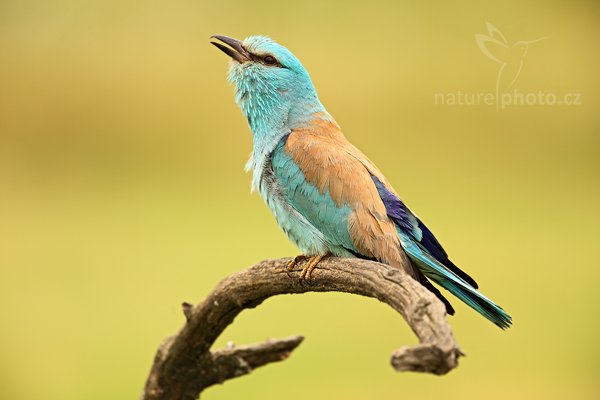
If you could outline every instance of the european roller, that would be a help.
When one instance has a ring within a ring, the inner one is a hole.
[[[431,281],[446,289],[502,329],[511,326],[512,319],[505,311],[477,290],[478,286],[474,279],[456,266],[431,231],[404,203],[378,168],[359,150],[346,139],[339,126],[321,103],[308,73],[301,63],[287,48],[264,36],[250,36],[243,41],[215,34],[213,44],[232,58],[227,79],[234,85],[235,99],[247,121],[253,136],[253,152],[246,169],[252,170],[252,188],[260,193],[282,229],[303,254],[290,262],[290,269],[300,262],[305,262],[301,277],[309,279],[317,263],[325,256],[354,257],[372,260],[405,269],[407,273],[436,295],[445,305],[448,314],[455,314],[452,306]]]

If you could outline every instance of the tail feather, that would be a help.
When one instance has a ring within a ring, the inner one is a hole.
[[[504,310],[477,291],[471,291],[451,281],[448,281],[439,283],[468,305],[502,329],[505,329],[510,327],[512,323],[512,319]]]
[[[425,276],[448,290],[483,316],[501,328],[506,330],[512,323],[512,319],[504,310],[473,287],[462,278],[439,262],[433,257],[417,242],[413,240],[401,231],[398,230],[402,246],[409,256]]]
[[[478,288],[478,284],[474,279],[455,265],[448,257],[446,252],[430,230],[421,220],[417,218],[418,226],[422,233],[422,237],[419,241],[420,245],[439,262],[453,272],[471,286],[476,289]]]

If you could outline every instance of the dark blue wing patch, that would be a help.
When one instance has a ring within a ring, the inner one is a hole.
[[[433,234],[421,220],[416,217],[396,195],[386,188],[384,184],[375,176],[371,175],[372,179],[376,186],[379,194],[386,208],[387,214],[404,232],[411,235],[430,255],[473,287],[478,288],[476,281],[450,261],[446,252]]]
[[[386,188],[380,180],[376,176],[370,175],[375,184],[379,194],[386,208],[387,214],[398,226],[406,232],[412,235],[417,225],[417,219],[397,196]],[[417,236],[416,240],[420,240]]]

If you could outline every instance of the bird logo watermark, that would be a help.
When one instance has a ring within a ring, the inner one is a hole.
[[[506,39],[499,29],[487,21],[487,34],[475,34],[475,38],[476,42],[483,54],[500,65],[499,66],[496,82],[496,94],[500,93],[501,88],[508,89],[512,88],[520,75],[530,46],[547,38],[545,37],[529,41],[517,41],[511,45]]]
[[[474,35],[477,46],[486,57],[498,64],[498,70],[495,82],[494,92],[484,92],[470,93],[459,91],[452,93],[435,93],[435,105],[486,105],[491,106],[495,105],[498,110],[512,106],[527,105],[581,105],[581,93],[566,93],[562,96],[552,93],[542,91],[525,93],[519,91],[516,84],[525,66],[531,48],[550,38],[542,37],[532,40],[521,40],[510,43],[501,31],[493,24],[486,22],[487,34],[478,33]]]

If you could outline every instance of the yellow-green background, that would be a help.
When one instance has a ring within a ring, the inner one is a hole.
[[[430,399],[600,399],[599,190],[600,166],[599,67],[600,7],[596,1],[482,2],[346,2],[106,1],[1,1],[0,9],[0,399],[137,399],[159,342],[182,326],[181,301],[199,302],[221,278],[262,259],[296,254],[257,195],[249,195],[249,177],[242,169],[251,148],[251,137],[225,80],[227,58],[208,44],[208,36],[216,33],[239,37],[262,32],[290,47],[310,71],[321,98],[352,141],[375,161],[407,202],[436,233],[457,263],[477,278],[484,291],[513,315],[515,326],[504,333],[456,300],[457,315],[449,320],[466,356],[458,369],[443,377],[394,372],[387,361],[393,348],[416,341],[399,316],[374,300],[335,294],[278,297],[242,314],[220,339],[241,344],[300,333],[308,337],[290,359],[204,392],[208,399]],[[510,42],[549,37],[531,47],[516,88],[523,92],[582,93],[580,106],[521,106],[498,112],[491,106],[435,106],[435,92],[493,92],[498,65],[481,54],[473,35],[484,32],[486,20],[497,26]]]

